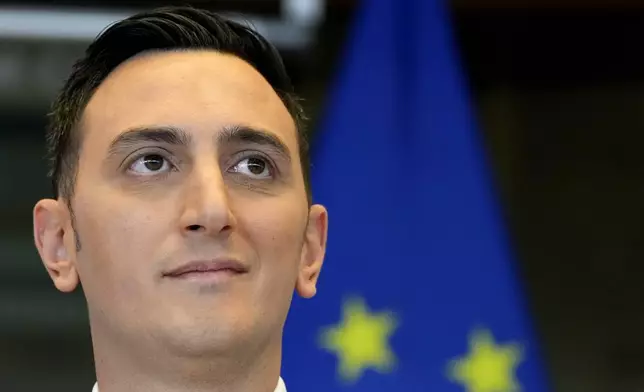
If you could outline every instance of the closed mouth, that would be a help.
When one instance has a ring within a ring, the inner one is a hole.
[[[248,268],[241,263],[235,260],[218,260],[216,261],[193,261],[185,264],[162,275],[165,277],[175,278],[193,276],[200,276],[218,274],[236,275],[248,272]]]

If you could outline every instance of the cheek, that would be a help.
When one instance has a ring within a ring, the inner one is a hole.
[[[287,315],[296,285],[304,236],[305,220],[301,217],[309,215],[299,210],[291,205],[284,208],[277,208],[273,205],[269,208],[253,209],[253,211],[246,210],[244,217],[239,226],[241,234],[249,244],[256,259],[256,265],[258,269],[257,283],[249,293],[249,297],[244,300],[253,304],[254,315],[267,324],[271,324],[275,328],[282,325]]]
[[[141,208],[129,208],[125,205],[110,205],[95,203],[103,208],[80,205],[77,212],[77,228],[83,250],[78,254],[80,279],[112,296],[122,296],[131,297],[144,289],[140,283],[145,276],[145,265],[155,247],[155,237],[154,228],[160,227],[158,222],[154,222],[154,215]]]
[[[255,251],[265,275],[277,279],[283,278],[294,281],[297,274],[303,242],[307,215],[306,210],[299,208],[293,208],[294,203],[283,203],[262,207],[246,212],[240,225],[246,233]]]

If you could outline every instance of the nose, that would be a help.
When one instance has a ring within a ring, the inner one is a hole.
[[[180,221],[181,230],[186,235],[215,236],[229,233],[235,225],[235,220],[231,208],[228,191],[222,174],[218,167],[201,167],[194,170],[188,180],[184,195],[184,204]]]

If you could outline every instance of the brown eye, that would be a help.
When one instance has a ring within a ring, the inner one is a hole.
[[[143,163],[146,168],[147,169],[151,171],[157,171],[161,169],[162,168],[165,161],[164,158],[158,155],[149,155],[145,157]]]
[[[249,158],[246,165],[249,171],[254,174],[257,175],[262,175],[263,172],[267,169],[266,164],[266,162],[260,159],[256,158]]]
[[[242,160],[235,165],[232,169],[232,171],[238,173],[247,175],[250,177],[258,178],[262,179],[269,178],[272,176],[269,163],[265,159],[258,157],[249,157]]]
[[[139,175],[152,175],[158,173],[166,172],[171,169],[171,166],[166,158],[158,154],[147,154],[134,161],[128,170]]]

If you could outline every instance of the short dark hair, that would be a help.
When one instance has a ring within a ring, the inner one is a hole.
[[[295,121],[302,168],[308,200],[311,204],[309,172],[310,161],[305,126],[305,115],[299,99],[295,94],[281,57],[277,49],[252,28],[225,18],[213,12],[189,7],[165,7],[140,13],[116,23],[104,30],[87,49],[84,56],[74,64],[71,74],[53,104],[47,131],[47,149],[54,196],[62,196],[70,203],[75,187],[82,136],[78,128],[84,110],[94,92],[112,71],[125,61],[141,53],[149,51],[199,50],[211,50],[236,56],[253,66],[271,85],[286,107]]]

